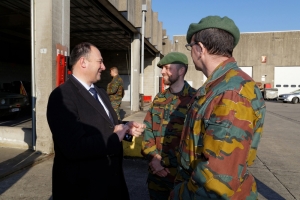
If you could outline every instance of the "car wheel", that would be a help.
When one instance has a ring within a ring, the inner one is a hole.
[[[292,100],[293,105],[294,104],[297,104],[299,101],[300,100],[296,97],[295,96]]]

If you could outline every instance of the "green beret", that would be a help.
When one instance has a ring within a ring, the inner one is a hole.
[[[188,65],[188,59],[186,55],[182,53],[178,52],[172,52],[168,54],[161,59],[157,65],[158,67],[162,68],[164,65],[169,64],[183,64]]]
[[[212,28],[216,28],[224,30],[228,32],[233,35],[235,41],[234,42],[234,46],[236,46],[237,45],[240,38],[240,32],[238,28],[235,24],[233,20],[227,17],[226,16],[222,18],[218,16],[207,16],[209,17],[202,18],[199,23],[194,23],[190,24],[189,29],[188,28],[186,39],[188,43],[190,43],[193,35],[197,32],[198,32],[204,29]]]

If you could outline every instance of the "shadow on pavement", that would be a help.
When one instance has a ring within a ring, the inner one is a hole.
[[[12,175],[14,175],[20,172],[22,172],[27,171],[23,169],[26,169],[33,166],[38,163],[44,160],[45,157],[49,157],[49,155],[45,155],[40,152],[36,152],[32,150],[24,150],[8,148],[0,148],[1,154],[3,154],[1,157],[0,164],[0,182],[8,178]],[[8,184],[0,186],[0,195],[4,193],[7,190],[25,175],[27,173],[21,173],[23,174],[16,179]],[[20,153],[18,155],[18,152],[22,152]],[[6,154],[6,156],[2,156],[5,154]],[[17,156],[12,156],[15,155]]]
[[[120,113],[118,114],[120,114],[120,118],[123,119],[124,119],[126,115],[126,111],[122,109],[120,109]]]
[[[136,158],[124,157],[123,164],[123,166],[124,174],[131,200],[139,200],[143,199],[144,200],[148,200],[149,198],[148,188],[146,183],[148,174],[148,162],[146,159],[140,158]]]
[[[263,196],[263,197],[267,199],[278,200],[285,200],[285,198],[284,198],[273,190],[267,186],[262,182],[259,179],[255,178],[256,181],[259,194]]]

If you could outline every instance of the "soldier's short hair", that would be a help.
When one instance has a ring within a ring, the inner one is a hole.
[[[110,71],[114,70],[113,71],[118,74],[118,68],[116,67],[111,67],[110,70]]]
[[[178,70],[182,67],[185,69],[184,76],[186,75],[188,69],[188,65],[186,64],[176,64],[176,66]]]

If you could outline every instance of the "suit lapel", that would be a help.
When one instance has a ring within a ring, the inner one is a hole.
[[[77,87],[79,95],[81,96],[91,105],[111,124],[112,124],[111,119],[110,121],[109,117],[106,112],[101,103],[96,100],[86,89],[83,85],[79,82],[71,75],[69,78],[72,83]],[[99,92],[99,90],[100,89],[96,88],[97,92]],[[107,105],[106,102],[105,105]]]

